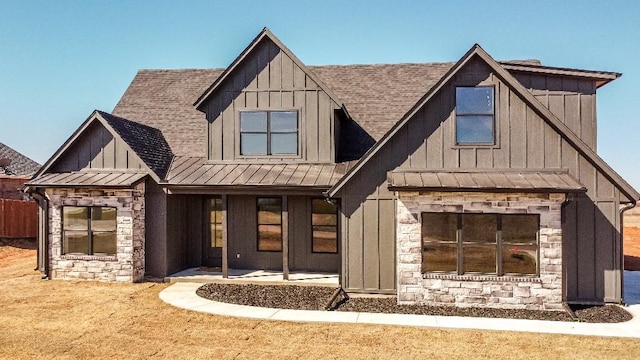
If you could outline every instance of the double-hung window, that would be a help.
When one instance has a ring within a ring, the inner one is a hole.
[[[297,111],[242,111],[240,114],[240,154],[250,156],[289,155],[298,155],[298,115]]]
[[[495,145],[494,89],[493,86],[480,86],[476,87],[456,87],[456,117],[455,121],[456,131],[456,145]]]
[[[115,255],[117,250],[116,237],[116,230],[117,226],[116,217],[116,209],[109,207],[87,207],[65,206],[62,208],[63,216],[63,243],[62,250],[63,254],[72,255]]]
[[[422,243],[423,249],[422,272],[444,272],[461,274],[525,275],[536,275],[538,271],[538,244],[539,214],[494,214],[422,213]]]
[[[278,197],[261,197],[257,199],[257,251],[282,251],[282,199]]]
[[[312,199],[312,218],[311,222],[312,228],[312,253],[337,253],[338,251],[337,233],[338,225],[338,217],[337,206],[322,199]]]

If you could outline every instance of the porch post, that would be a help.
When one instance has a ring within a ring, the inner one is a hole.
[[[228,278],[228,224],[227,207],[228,209],[227,202],[227,195],[223,194],[221,197],[222,207],[222,266],[222,275],[224,279]]]
[[[283,280],[289,280],[289,265],[288,261],[289,253],[288,245],[289,241],[288,230],[288,198],[285,194],[282,197],[282,252],[283,260],[282,258]]]

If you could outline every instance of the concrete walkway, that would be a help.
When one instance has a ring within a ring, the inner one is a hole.
[[[576,335],[612,337],[640,338],[640,272],[625,272],[625,288],[628,294],[627,301],[630,305],[625,309],[633,315],[633,320],[623,323],[605,324],[601,323],[597,324],[570,322],[489,318],[414,315],[321,311],[280,309],[256,307],[224,303],[209,300],[199,297],[195,292],[203,283],[179,282],[174,284],[162,291],[159,295],[163,301],[176,307],[210,314],[248,318],[301,322],[325,322],[394,325],[433,328],[495,330]]]

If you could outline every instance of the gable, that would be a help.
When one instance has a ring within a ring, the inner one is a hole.
[[[298,155],[279,160],[298,162],[335,162],[337,149],[335,141],[340,113],[344,114],[339,101],[331,91],[299,60],[266,29],[216,81],[195,104],[198,109],[205,112],[208,123],[208,159],[213,160],[242,160],[247,158],[240,154],[240,138],[239,119],[241,111],[296,111],[298,126]],[[256,162],[278,160],[276,156],[255,156],[250,160]]]
[[[34,179],[48,173],[68,173],[82,171],[120,170],[134,170],[149,173],[157,182],[163,177],[168,169],[173,155],[171,151],[159,130],[99,111],[95,111],[56,152],[36,174]]]
[[[357,177],[373,185],[386,182],[386,175],[374,169],[481,169],[566,169],[587,188],[589,196],[595,199],[601,195],[609,199],[620,196],[622,202],[638,200],[638,193],[628,184],[516,80],[479,48],[475,47],[408,113],[341,181],[328,192],[332,197],[359,172],[364,172]],[[489,85],[496,88],[496,146],[456,146],[454,136],[455,86],[470,86]],[[348,189],[361,188],[360,181],[356,180]],[[376,165],[366,165],[371,161]]]

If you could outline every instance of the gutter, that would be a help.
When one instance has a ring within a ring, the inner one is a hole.
[[[624,236],[624,224],[623,217],[625,212],[635,207],[637,203],[635,199],[633,201],[621,207],[619,211],[620,215],[620,281],[621,279],[620,287],[621,293],[620,304],[626,304],[624,297]]]

